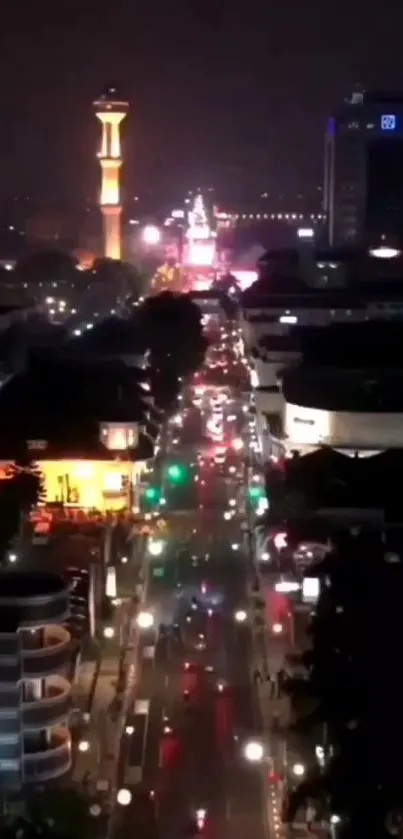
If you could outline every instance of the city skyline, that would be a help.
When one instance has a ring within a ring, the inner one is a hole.
[[[67,21],[59,10],[46,3],[20,16],[18,2],[4,22],[0,88],[5,129],[0,140],[1,195],[26,192],[38,200],[70,200],[94,194],[98,174],[91,155],[97,132],[88,114],[91,101],[107,83],[117,83],[130,103],[131,113],[124,130],[126,164],[124,177],[130,191],[186,192],[191,183],[212,183],[227,197],[265,189],[275,193],[310,190],[322,182],[323,134],[326,116],[359,80],[369,86],[399,86],[400,62],[397,46],[401,12],[386,2],[379,13],[360,2],[346,12],[342,3],[338,5],[337,18],[312,2],[299,11],[284,3],[280,9],[263,11],[257,4],[253,15],[229,14],[226,2],[217,16],[203,6],[200,12],[178,3],[175,15],[162,5],[132,13],[130,4],[121,0],[93,17],[73,2]]]

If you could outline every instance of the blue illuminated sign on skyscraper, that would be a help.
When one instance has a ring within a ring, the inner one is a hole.
[[[386,114],[381,116],[381,131],[392,131],[396,130],[397,122],[396,115],[392,114]]]

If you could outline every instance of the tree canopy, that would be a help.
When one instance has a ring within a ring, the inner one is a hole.
[[[22,453],[13,466],[10,467],[6,477],[0,481],[0,557],[3,557],[12,540],[19,532],[22,538],[27,515],[31,510],[43,497],[43,482],[40,473],[33,462],[26,453]]]
[[[101,808],[72,787],[57,787],[50,789],[36,790],[32,792],[27,791],[22,802],[23,806],[19,815],[6,815],[2,820],[2,835],[8,839],[74,839],[84,839],[89,836],[104,835],[106,828],[106,821],[102,814],[95,815]]]
[[[335,816],[340,819],[337,836],[346,839],[356,839],[368,835],[387,837],[391,825],[403,812],[403,790],[401,784],[401,750],[403,743],[399,657],[401,622],[400,613],[403,590],[403,564],[395,552],[390,550],[380,534],[353,531],[338,535],[334,550],[312,572],[321,580],[321,593],[309,629],[313,648],[304,655],[309,680],[290,680],[288,688],[294,700],[303,694],[314,699],[313,712],[299,718],[295,727],[299,731],[322,730],[325,760],[324,770],[312,768],[305,779],[290,796],[288,820],[292,821],[299,806],[312,799],[325,809],[327,817]]]
[[[165,408],[178,392],[180,384],[178,380],[191,374],[202,364],[207,346],[207,341],[203,333],[200,310],[187,294],[176,294],[168,291],[148,298],[138,308],[135,319],[141,343],[148,352],[151,375],[152,388],[157,404]]]

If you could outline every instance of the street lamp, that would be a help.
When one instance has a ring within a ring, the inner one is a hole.
[[[137,616],[137,624],[140,629],[149,629],[153,627],[154,623],[154,617],[152,613],[148,611],[141,611]]]
[[[90,744],[88,740],[81,740],[78,745],[78,749],[81,753],[85,753],[89,751],[90,747]]]
[[[118,804],[125,807],[126,806],[130,805],[130,804],[132,800],[132,794],[129,789],[122,788],[118,791],[117,795],[117,799],[116,799]]]
[[[111,626],[106,626],[105,628],[104,626],[103,634],[106,639],[111,639],[114,637],[115,633],[115,631],[113,627]]]
[[[244,756],[247,761],[251,763],[259,763],[263,760],[264,754],[264,750],[263,746],[260,742],[256,741],[250,741],[245,744],[243,751]]]
[[[305,775],[306,769],[304,765],[300,763],[295,763],[292,768],[292,770],[293,774],[297,777],[302,777]]]
[[[158,557],[162,555],[165,546],[165,542],[160,539],[154,539],[150,538],[148,542],[147,549],[150,555],[154,557]]]
[[[149,246],[157,246],[161,241],[162,237],[161,230],[157,226],[149,224],[151,225],[147,225],[143,228],[141,236],[144,243]]]
[[[239,623],[244,623],[247,619],[247,612],[241,609],[236,611],[234,617],[236,622]]]
[[[281,623],[274,623],[272,627],[273,634],[278,635],[280,635],[283,631],[283,627]]]

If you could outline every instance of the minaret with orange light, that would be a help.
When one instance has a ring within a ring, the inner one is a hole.
[[[119,97],[116,88],[110,86],[94,103],[96,117],[100,120],[102,127],[101,147],[98,157],[101,169],[101,187],[99,203],[103,219],[103,248],[105,257],[115,259],[121,259],[121,216],[122,208],[120,190],[120,172],[122,161],[120,134],[120,126],[127,114],[129,105]]]

